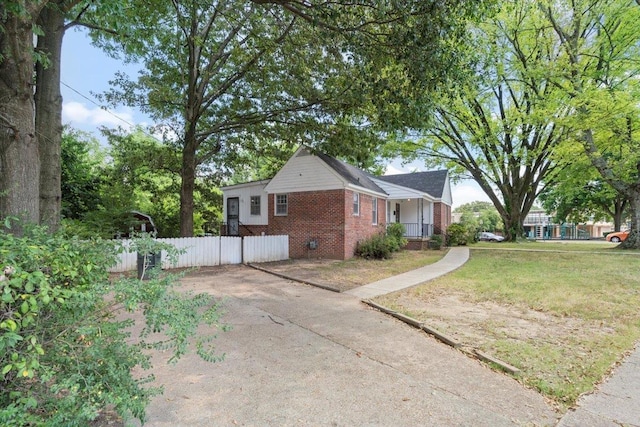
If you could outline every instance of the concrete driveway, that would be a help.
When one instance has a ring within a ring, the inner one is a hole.
[[[232,332],[220,333],[215,345],[225,356],[224,362],[209,364],[192,355],[184,358],[176,365],[165,365],[163,354],[157,357],[154,372],[158,382],[165,385],[165,393],[154,400],[148,409],[148,426],[524,426],[551,426],[556,424],[558,415],[540,395],[523,387],[510,377],[496,372],[421,332],[364,305],[356,297],[331,292],[279,278],[244,266],[234,266],[194,274],[182,280],[185,289],[209,293],[226,300],[224,321],[233,327]]]

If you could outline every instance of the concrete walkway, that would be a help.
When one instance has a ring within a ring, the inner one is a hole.
[[[385,279],[344,292],[346,294],[352,295],[362,299],[366,299],[371,298],[414,286],[418,285],[448,273],[462,266],[469,258],[469,247],[454,247],[449,249],[448,253],[439,261],[433,264],[395,276]]]
[[[192,352],[174,365],[166,364],[170,352],[154,352],[154,375],[158,384],[164,384],[164,394],[153,400],[148,408],[146,427],[207,426],[321,427],[338,426],[378,426],[493,427],[554,426],[559,418],[552,406],[538,393],[524,387],[512,378],[494,371],[478,361],[431,338],[422,332],[364,304],[357,298],[304,285],[243,266],[229,266],[214,273],[194,273],[181,279],[181,290],[197,293],[206,292],[224,301],[224,321],[233,327],[229,332],[220,332],[213,342],[217,353],[226,355],[224,361],[214,364],[205,362]]]

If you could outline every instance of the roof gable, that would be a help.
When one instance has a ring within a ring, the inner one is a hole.
[[[436,171],[417,172],[395,175],[388,175],[376,177],[376,179],[420,191],[428,194],[436,198],[442,198],[445,190],[445,186],[447,182],[448,170],[438,170]]]
[[[381,188],[371,179],[369,174],[366,172],[353,166],[325,154],[321,153],[317,155],[330,167],[343,178],[346,182],[356,186],[362,187],[368,190],[385,194],[385,191]]]

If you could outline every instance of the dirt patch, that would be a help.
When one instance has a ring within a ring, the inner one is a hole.
[[[445,255],[447,251],[411,251],[407,250],[392,254],[392,259],[376,260],[364,259],[356,257],[343,261],[327,259],[300,259],[258,264],[259,267],[281,274],[317,284],[341,292],[371,283],[437,262]]]
[[[257,264],[256,266],[262,269],[276,273],[302,281],[317,284],[327,288],[342,292],[358,285],[346,284],[342,280],[337,280],[326,277],[325,273],[331,270],[332,266],[336,266],[341,261],[325,259],[291,259],[289,260]]]
[[[377,302],[408,314],[430,326],[454,338],[465,346],[483,349],[491,349],[496,338],[510,340],[517,342],[534,342],[538,344],[551,343],[555,345],[565,342],[574,343],[590,339],[597,335],[613,334],[614,330],[605,326],[600,322],[568,317],[563,317],[523,307],[500,304],[490,301],[471,301],[464,293],[448,290],[446,294],[438,294],[434,292],[428,295],[418,296],[411,289],[388,297],[380,297]]]

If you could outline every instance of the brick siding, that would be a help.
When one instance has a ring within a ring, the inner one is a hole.
[[[347,190],[344,192],[345,204],[344,216],[346,220],[344,249],[345,259],[351,258],[354,254],[359,242],[379,233],[385,232],[386,204],[385,200],[378,198],[378,218],[377,225],[373,225],[373,201],[374,197],[369,195],[360,193],[360,210],[359,215],[354,215],[353,210],[353,191]]]
[[[378,198],[378,225],[372,225],[372,197],[364,194],[360,194],[360,215],[353,215],[353,192],[348,190],[329,190],[325,191],[288,193],[288,211],[286,216],[275,216],[274,195],[270,194],[268,198],[269,222],[266,233],[271,235],[282,234],[289,234],[289,254],[291,258],[314,258],[347,259],[353,256],[358,242],[384,229],[384,221],[386,217],[385,202]],[[310,245],[312,241],[318,244],[315,250]]]
[[[451,207],[447,205],[437,201],[434,205],[434,234],[445,234],[447,229],[450,224],[451,218]]]

